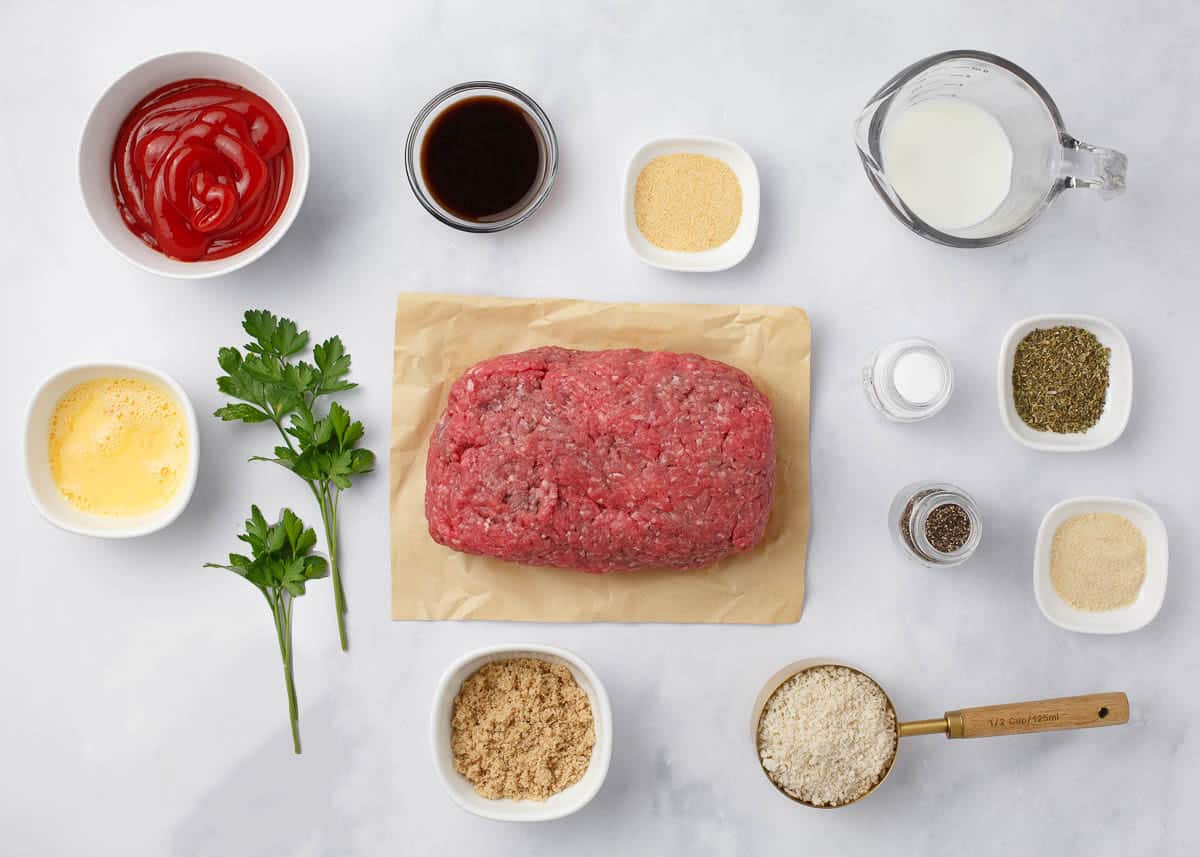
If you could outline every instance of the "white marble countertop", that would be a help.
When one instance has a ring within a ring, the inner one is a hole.
[[[1195,341],[1200,308],[1195,269],[1198,113],[1200,9],[1188,2],[902,3],[342,3],[311,10],[295,3],[179,2],[5,4],[0,13],[0,252],[5,260],[1,338],[12,417],[0,424],[9,467],[0,496],[7,568],[0,594],[0,850],[11,855],[539,855],[970,854],[1193,855],[1200,850],[1194,811],[1200,800],[1198,575]],[[199,566],[226,553],[250,502],[312,511],[287,474],[244,461],[268,442],[264,434],[202,418],[203,471],[191,508],[169,531],[133,542],[101,542],[61,533],[40,519],[25,495],[18,454],[21,406],[39,378],[67,362],[115,356],[153,364],[177,376],[204,415],[217,406],[215,349],[241,341],[240,312],[261,304],[350,344],[361,389],[347,398],[377,452],[387,449],[392,308],[400,290],[689,301],[794,303],[809,310],[814,327],[813,518],[806,611],[800,624],[775,628],[391,623],[388,617],[387,489],[382,471],[345,496],[343,534],[353,653],[338,652],[328,592],[318,585],[295,613],[304,756],[291,756],[278,657],[267,611],[243,582]],[[306,120],[314,158],[310,194],[290,234],[259,263],[217,282],[172,283],[135,270],[113,254],[88,223],[76,188],[75,147],[87,110],[109,81],[150,54],[199,46],[255,62],[288,89]],[[917,239],[892,220],[865,181],[848,131],[858,105],[907,62],[955,46],[992,50],[1029,68],[1055,96],[1073,134],[1129,154],[1129,193],[1108,204],[1081,192],[1062,197],[1033,232],[1000,249],[957,253]],[[608,683],[617,723],[613,769],[596,802],[569,820],[525,827],[488,823],[457,810],[435,779],[427,741],[435,679],[452,658],[483,643],[530,640],[565,646],[587,658]],[[762,681],[788,659],[832,654],[870,669],[911,719],[962,706],[1106,690],[1129,692],[1133,719],[1125,728],[970,742],[911,739],[881,792],[844,812],[809,812],[775,795],[757,769],[748,737],[749,707]],[[413,113],[442,86],[479,76],[508,81],[536,97],[555,123],[563,150],[560,182],[546,207],[522,227],[492,238],[455,233],[433,220],[414,201],[403,178],[402,143]],[[995,407],[994,364],[1001,336],[1015,319],[1048,310],[1094,313],[1118,323],[1133,347],[1137,388],[1131,425],[1113,448],[1076,457],[1034,454],[1006,436]],[[725,274],[682,276],[646,268],[625,246],[618,214],[624,159],[647,138],[676,132],[737,139],[756,159],[763,181],[762,229],[751,257]],[[1150,627],[1122,637],[1090,637],[1059,630],[1038,613],[1030,581],[1034,536],[1043,513],[1059,499],[1082,494],[1130,495],[1156,507],[1170,530],[1172,562],[1166,605]],[[957,572],[928,572],[905,563],[888,539],[883,516],[897,487],[928,476],[955,481],[981,504],[987,532],[978,556]],[[948,410],[928,424],[901,427],[878,420],[859,388],[859,368],[876,346],[907,334],[932,337],[952,356],[960,383]]]

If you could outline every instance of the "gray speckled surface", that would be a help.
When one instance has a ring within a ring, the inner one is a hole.
[[[1195,326],[1200,319],[1194,257],[1196,223],[1200,9],[1186,2],[793,4],[573,3],[238,3],[162,3],[4,5],[0,12],[0,251],[5,261],[1,338],[12,417],[0,424],[9,467],[0,496],[6,552],[0,599],[0,850],[13,855],[547,855],[984,854],[1190,855],[1200,850],[1194,819],[1200,758],[1197,609]],[[241,310],[263,304],[349,342],[362,389],[348,398],[378,452],[387,448],[392,300],[402,290],[669,300],[790,302],[809,310],[814,327],[813,522],[806,615],[798,625],[774,628],[401,624],[388,621],[386,490],[382,473],[344,499],[344,542],[353,654],[338,653],[328,594],[319,588],[297,606],[297,666],[306,754],[290,757],[281,677],[266,610],[241,581],[199,567],[227,551],[248,504],[308,506],[286,474],[244,462],[270,442],[263,433],[202,421],[203,471],[191,508],[168,532],[132,543],[100,543],[57,532],[37,517],[19,476],[20,406],[40,378],[64,363],[96,357],[134,358],[175,374],[205,414],[215,408],[215,348],[238,340]],[[261,261],[216,283],[169,283],[133,269],[107,249],[86,219],[75,182],[75,146],[90,104],[112,79],[149,54],[195,46],[228,52],[261,66],[286,88],[304,115],[314,151],[310,194],[291,233]],[[954,252],[917,239],[892,220],[866,183],[850,140],[851,118],[876,87],[911,60],[954,46],[989,49],[1028,67],[1055,96],[1074,135],[1129,154],[1129,193],[1108,204],[1081,192],[1064,196],[1031,234],[994,251]],[[617,723],[613,769],[599,798],[578,816],[552,824],[508,827],[463,815],[440,789],[429,758],[427,717],[436,677],[453,657],[480,644],[524,639],[566,646],[588,659],[608,683]],[[907,718],[975,704],[1112,689],[1129,692],[1134,715],[1128,728],[972,742],[907,741],[886,789],[844,812],[805,811],[776,796],[757,771],[748,737],[749,708],[762,681],[788,659],[829,654],[862,665],[884,683]],[[545,209],[517,230],[490,238],[452,233],[418,208],[405,183],[400,152],[411,116],[436,90],[469,77],[493,77],[527,89],[554,119],[563,149],[560,183]],[[1049,310],[1096,313],[1118,324],[1133,345],[1136,385],[1132,423],[1116,446],[1083,456],[1041,456],[1016,445],[1001,427],[994,395],[995,356],[1003,333],[1018,318]],[[751,257],[724,274],[679,276],[646,268],[625,247],[618,212],[625,157],[649,137],[683,132],[733,137],[756,158],[763,184],[762,229]],[[1087,493],[1138,497],[1160,510],[1171,536],[1171,580],[1163,612],[1149,628],[1124,637],[1082,637],[1051,626],[1036,609],[1031,583],[1032,546],[1041,515],[1060,498]],[[930,476],[958,482],[980,502],[987,532],[977,557],[958,571],[930,572],[905,564],[889,540],[882,517],[897,487]],[[928,424],[902,427],[881,422],[859,389],[860,366],[878,345],[907,334],[934,338],[953,358],[959,386],[948,409]]]

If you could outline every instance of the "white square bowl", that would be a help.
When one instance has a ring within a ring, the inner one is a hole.
[[[1083,633],[1106,634],[1126,633],[1144,627],[1158,614],[1165,597],[1168,568],[1168,540],[1165,526],[1159,515],[1148,505],[1132,499],[1100,497],[1081,497],[1064,501],[1051,508],[1044,518],[1038,533],[1033,573],[1034,593],[1039,607],[1047,619],[1065,629]],[[1054,588],[1050,575],[1051,548],[1054,535],[1060,525],[1073,516],[1099,512],[1115,513],[1125,517],[1138,527],[1146,541],[1147,557],[1146,576],[1134,604],[1116,610],[1099,612],[1079,610],[1062,599]]]
[[[1116,326],[1101,318],[1085,315],[1064,315],[1052,314],[1031,317],[1014,324],[1005,335],[999,354],[997,384],[1001,417],[1010,435],[1019,442],[1036,450],[1052,452],[1080,452],[1100,449],[1114,442],[1123,432],[1128,422],[1132,406],[1133,382],[1132,355],[1128,342]],[[1012,373],[1016,347],[1032,330],[1050,328],[1062,325],[1078,327],[1090,331],[1110,351],[1109,384],[1104,409],[1099,421],[1085,432],[1072,434],[1037,431],[1026,424],[1016,412],[1013,396]]]
[[[524,822],[547,821],[564,817],[581,809],[598,793],[606,777],[611,757],[613,732],[611,707],[607,693],[598,676],[581,658],[565,650],[537,644],[493,646],[468,653],[450,665],[441,678],[434,699],[431,721],[432,748],[435,768],[453,801],[468,812],[491,820]],[[464,681],[480,668],[490,662],[521,657],[531,657],[567,666],[581,689],[587,694],[593,715],[595,742],[587,771],[579,781],[541,802],[485,798],[475,792],[472,786],[454,767],[451,745],[451,720],[454,701]]]
[[[735,142],[709,137],[670,137],[651,140],[633,154],[626,168],[623,213],[626,236],[635,254],[649,265],[663,269],[693,272],[714,272],[728,269],[746,257],[753,246],[757,235],[760,203],[760,185],[756,166],[747,152]],[[709,250],[697,252],[670,251],[656,246],[646,239],[637,227],[635,211],[635,190],[638,177],[645,166],[654,158],[671,154],[697,154],[715,158],[727,164],[737,177],[742,193],[742,216],[735,233],[724,244]]]
[[[100,538],[128,538],[146,535],[168,526],[181,514],[193,494],[199,469],[199,436],[195,410],[183,388],[165,372],[136,363],[110,361],[72,365],[57,371],[41,383],[33,395],[26,412],[23,448],[27,485],[33,504],[49,522],[67,531]],[[165,387],[175,397],[187,428],[189,449],[188,471],[176,493],[164,507],[144,515],[120,517],[91,514],[70,504],[55,483],[50,469],[49,440],[50,423],[60,398],[77,384],[104,377],[129,377]]]

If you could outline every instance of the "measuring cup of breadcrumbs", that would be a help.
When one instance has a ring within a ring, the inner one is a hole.
[[[891,700],[876,681],[856,667],[823,659],[812,659],[791,663],[770,677],[756,699],[752,723],[753,740],[760,767],[777,791],[797,803],[814,808],[836,808],[855,803],[875,791],[892,770],[902,737],[940,733],[948,738],[974,738],[1119,725],[1128,722],[1129,704],[1125,693],[1115,692],[952,710],[937,718],[900,723]]]

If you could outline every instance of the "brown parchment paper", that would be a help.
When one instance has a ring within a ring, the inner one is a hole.
[[[552,299],[524,299],[402,294],[396,312],[390,475],[392,619],[456,619],[561,622],[785,623],[798,621],[802,609],[809,516],[810,325],[804,311],[790,307],[607,303]],[[631,347],[696,353],[734,365],[748,373],[771,400],[776,427],[777,479],[775,500],[764,539],[755,549],[697,571],[652,570],[596,575],[569,570],[526,566],[458,553],[435,543],[429,535],[423,506],[428,439],[445,404],[450,384],[472,364],[493,356],[547,345],[591,349]]]

